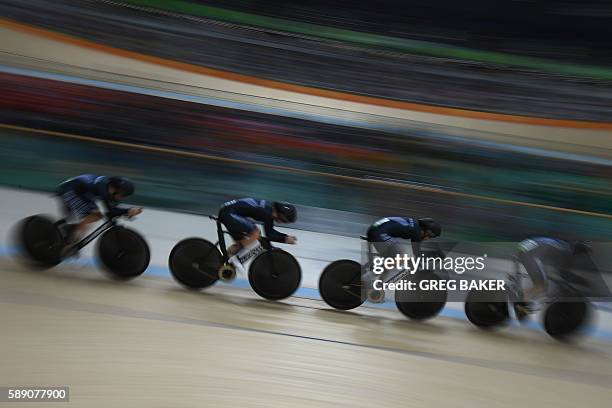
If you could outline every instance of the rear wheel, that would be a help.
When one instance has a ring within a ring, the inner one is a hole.
[[[105,232],[100,238],[98,242],[98,257],[105,270],[113,277],[119,279],[131,279],[140,275],[145,271],[149,264],[150,258],[150,251],[147,243],[139,233],[121,226],[114,226]]]
[[[253,261],[249,268],[249,281],[254,291],[260,296],[269,300],[280,300],[289,297],[298,289],[301,279],[301,269],[298,263],[294,257],[286,251],[276,248],[271,249],[258,255]]]
[[[210,242],[206,240],[198,238],[189,238],[181,241],[175,245],[170,254],[169,259],[169,268],[174,279],[187,288],[197,290],[205,288],[212,285],[219,279],[218,272],[223,263],[223,259],[222,255],[216,246]]]
[[[349,310],[357,307],[363,304],[366,298],[362,294],[362,288],[361,265],[355,261],[349,260],[338,260],[328,265],[321,274],[319,281],[319,291],[324,301],[329,305],[334,308],[342,310]]]
[[[18,228],[18,244],[23,254],[36,266],[43,268],[49,268],[61,263],[61,253],[64,245],[64,241],[61,234],[54,221],[48,217],[40,215],[35,215],[22,220]]]
[[[502,291],[483,291],[471,290],[468,294],[465,303],[464,309],[467,317],[470,322],[480,328],[492,328],[500,326],[506,323],[509,319],[509,311],[507,294]]]
[[[409,280],[416,283],[416,290],[395,290],[395,297],[396,305],[399,311],[412,320],[424,320],[432,318],[439,314],[446,304],[447,298],[447,290],[423,290],[419,289],[419,282],[424,279],[431,280],[441,280],[444,279],[429,271],[422,271],[412,276]]]

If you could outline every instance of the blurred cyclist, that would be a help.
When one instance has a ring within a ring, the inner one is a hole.
[[[380,257],[394,257],[405,252],[403,248],[404,240],[410,240],[412,246],[413,256],[416,257],[420,255],[420,243],[425,240],[441,236],[441,227],[439,223],[431,218],[422,218],[418,219],[410,217],[385,217],[373,223],[369,228],[367,232],[367,241],[372,244]],[[368,292],[368,297],[370,301],[377,303],[384,301],[384,291],[375,291],[372,287]],[[384,281],[395,275],[398,271],[387,271],[384,276],[379,277]]]
[[[228,248],[228,254],[231,256],[237,253],[242,247],[246,247],[261,237],[261,232],[253,221],[258,221],[263,223],[266,236],[271,241],[289,244],[297,244],[297,237],[281,233],[274,229],[274,222],[285,223],[292,223],[296,221],[297,217],[297,212],[295,206],[286,202],[270,202],[263,200],[252,198],[242,198],[225,202],[221,207],[218,214],[220,222],[227,228],[235,243]]]
[[[518,252],[517,259],[524,267],[531,280],[532,287],[524,292],[522,301],[515,302],[515,310],[520,320],[539,309],[539,300],[547,294],[548,282],[547,270],[563,276],[571,269],[572,262],[575,256],[590,253],[592,249],[588,243],[581,241],[568,241],[546,237],[535,237],[524,240],[518,244]]]
[[[135,189],[133,183],[124,177],[109,177],[90,174],[83,174],[65,181],[57,187],[56,192],[62,202],[62,206],[66,219],[70,219],[76,223],[68,239],[68,247],[78,242],[84,235],[89,225],[103,218],[102,214],[96,203],[97,199],[102,202],[106,213],[112,216],[126,215],[130,217],[136,216],[142,212],[142,208],[119,208],[116,202],[124,199],[133,194]]]
[[[441,225],[432,218],[423,218],[419,219],[408,217],[386,217],[375,222],[368,228],[367,235],[368,242],[372,243],[380,256],[393,256],[401,245],[403,240],[410,240],[412,245],[414,255],[417,256],[420,252],[420,242],[428,239],[437,237],[441,235]]]

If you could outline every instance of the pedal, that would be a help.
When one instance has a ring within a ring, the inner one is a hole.
[[[231,264],[225,264],[218,269],[218,275],[219,279],[228,282],[233,281],[236,277],[236,271],[235,267]]]

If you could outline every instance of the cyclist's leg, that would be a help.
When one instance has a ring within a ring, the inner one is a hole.
[[[538,255],[537,251],[520,252],[518,258],[525,269],[531,280],[533,286],[524,292],[524,301],[530,301],[538,298],[546,293],[547,285],[547,279],[544,265],[541,259]]]
[[[374,271],[381,266],[379,265],[375,267],[377,258],[384,258],[387,245],[385,241],[389,237],[382,237],[378,236],[368,241],[369,248],[373,248],[375,252],[371,257],[369,267],[364,270],[362,276],[362,282],[366,287],[371,286],[372,282],[376,279],[380,279],[380,274]]]
[[[521,298],[514,302],[514,307],[517,318],[521,321],[525,319],[529,315],[536,312],[540,309],[540,305],[539,300],[546,291],[546,278],[544,266],[535,249],[531,251],[520,252],[517,257],[517,261],[522,264],[529,276],[532,282],[532,287],[524,292],[521,287],[520,291]]]
[[[250,223],[250,226],[251,230],[249,233],[245,233],[241,240],[239,241],[241,246],[244,247],[248,246],[261,238],[261,232],[259,228],[253,223]]]
[[[231,256],[235,255],[242,247],[247,246],[260,238],[260,231],[254,223],[248,219],[232,213],[223,213],[218,217],[221,222],[227,229],[235,243],[228,247],[228,255]]]
[[[392,238],[379,244],[379,249],[377,249],[383,257],[396,259],[399,256],[402,260],[406,254],[408,256],[409,250],[405,240],[398,238]],[[386,282],[393,280],[399,273],[406,272],[407,270],[399,265],[395,265],[399,268],[387,269],[379,278]]]
[[[379,280],[383,282],[387,282],[391,281],[403,270],[399,269],[393,268],[389,270],[385,270],[379,274],[375,274],[372,270],[366,271],[362,278],[362,284],[366,289],[366,295],[369,301],[376,303],[384,302],[385,298],[385,294],[384,290],[375,289],[374,285],[375,281]],[[381,236],[371,243],[378,254],[378,257],[387,258],[394,258],[398,255],[402,256],[406,252],[402,245],[402,240],[393,238],[386,236]]]
[[[95,202],[85,197],[79,195],[71,191],[69,191],[61,196],[62,202],[64,209],[66,220],[74,221],[74,226],[68,239],[68,244],[73,244],[79,241],[85,234],[90,224],[94,223],[100,220],[102,216]]]

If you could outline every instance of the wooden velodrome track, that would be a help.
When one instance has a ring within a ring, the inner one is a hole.
[[[396,312],[363,307],[353,313],[332,311],[320,301],[295,297],[278,303],[261,300],[250,290],[218,286],[202,293],[185,291],[170,280],[145,276],[128,283],[110,281],[92,267],[69,265],[44,272],[30,270],[8,258],[0,260],[0,334],[0,385],[69,385],[72,406],[181,407],[259,406],[434,407],[446,406],[521,407],[608,407],[612,398],[612,343],[591,340],[574,346],[555,343],[538,331],[505,329],[499,332],[481,332],[463,321],[440,317],[424,324],[410,322]]]

